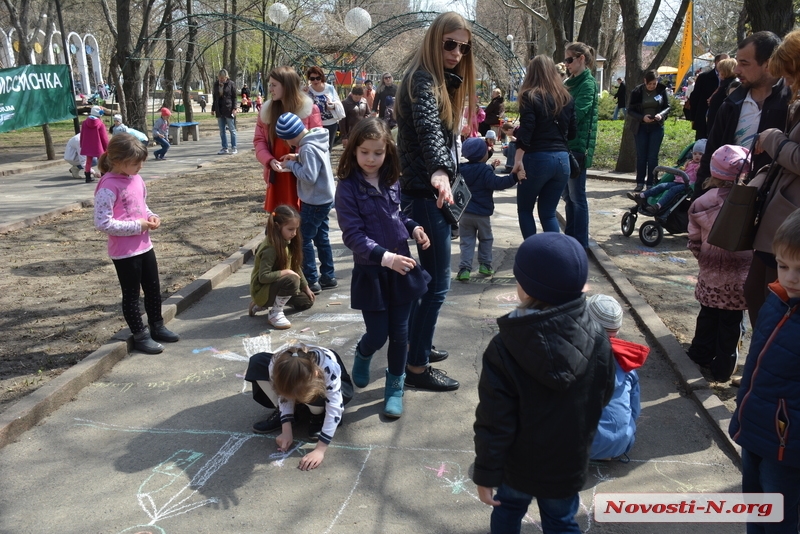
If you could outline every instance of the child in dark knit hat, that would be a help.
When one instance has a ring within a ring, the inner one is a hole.
[[[476,238],[478,242],[478,253],[479,273],[488,276],[493,275],[492,258],[492,250],[493,238],[490,217],[494,213],[493,191],[512,187],[517,182],[512,175],[501,176],[494,173],[494,166],[487,164],[488,150],[486,142],[482,138],[475,137],[466,139],[462,146],[462,155],[469,163],[459,165],[459,169],[472,195],[458,224],[459,230],[461,255],[458,273],[456,279],[463,282],[469,281],[472,268]]]
[[[537,498],[544,532],[580,532],[575,517],[579,504],[579,493],[586,480],[590,448],[603,407],[608,403],[614,390],[614,362],[607,333],[589,315],[583,293],[588,274],[588,262],[585,250],[575,238],[549,231],[526,238],[517,253],[513,267],[521,306],[498,320],[499,331],[484,352],[479,387],[479,400],[474,427],[476,456],[473,475],[481,501],[494,507],[491,518],[491,533],[519,532],[522,520],[533,497]]]

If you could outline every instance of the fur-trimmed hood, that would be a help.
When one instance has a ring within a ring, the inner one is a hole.
[[[307,94],[303,93],[302,98],[303,103],[300,110],[294,113],[301,119],[305,119],[311,115],[313,111],[314,102]],[[269,111],[272,103],[272,99],[269,99],[262,107],[260,114],[260,119],[265,125],[268,124]]]

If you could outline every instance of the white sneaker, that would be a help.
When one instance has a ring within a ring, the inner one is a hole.
[[[268,315],[268,320],[271,325],[276,329],[281,330],[288,329],[292,326],[290,322],[286,317],[282,309],[280,310],[271,309]]]
[[[237,154],[238,152],[238,151],[236,147],[233,147],[230,152],[230,154]]]
[[[227,148],[223,148],[216,154],[221,155],[228,154],[229,152]]]
[[[74,165],[70,167],[70,172],[73,178],[78,179],[86,177],[83,174],[83,170]]]

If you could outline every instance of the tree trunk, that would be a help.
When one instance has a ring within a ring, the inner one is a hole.
[[[222,61],[221,68],[228,69],[229,67],[229,52],[228,17],[227,19],[228,11],[228,0],[223,0],[223,15],[225,15],[223,26],[223,42]]]
[[[55,160],[56,156],[52,138],[49,126],[50,125],[46,123],[42,125],[42,130],[45,143],[46,152],[48,160]]]
[[[589,0],[586,5],[577,40],[591,46],[597,51],[599,48],[601,27],[603,20],[604,0]]]
[[[233,81],[235,85],[237,84],[238,70],[237,60],[238,36],[238,26],[237,21],[234,17],[231,24],[231,42],[230,61],[229,76]],[[236,16],[237,14],[237,0],[231,0],[231,15]]]
[[[771,31],[782,37],[792,30],[794,22],[794,12],[792,0],[771,0],[768,2],[764,0],[744,0],[744,7],[747,12],[753,32],[764,31]]]
[[[172,15],[173,5],[172,0],[166,0],[164,22],[165,31],[164,35],[166,44],[166,56],[164,65],[162,90],[164,95],[162,106],[170,110],[174,109],[175,69],[175,65],[176,51],[173,39],[172,22]]]
[[[188,34],[185,61],[183,64],[182,89],[182,97],[185,108],[185,116],[187,122],[193,122],[193,109],[189,85],[191,80],[191,73],[194,62],[195,46],[197,32],[197,28],[193,16],[193,0],[187,0]]]

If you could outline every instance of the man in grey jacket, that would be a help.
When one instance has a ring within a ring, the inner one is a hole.
[[[300,118],[291,113],[283,113],[276,122],[276,136],[297,148],[297,153],[283,156],[282,165],[286,172],[292,172],[297,179],[298,196],[302,203],[300,228],[303,239],[303,273],[312,291],[317,295],[324,289],[337,287],[338,283],[335,277],[332,251],[329,239],[329,215],[334,199],[334,182],[329,153],[329,134],[327,129],[321,128],[306,129]],[[315,245],[320,261],[319,274],[317,270],[314,247]]]

